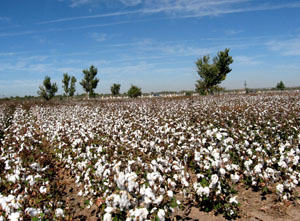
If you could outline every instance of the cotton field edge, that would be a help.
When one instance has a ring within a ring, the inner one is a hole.
[[[248,188],[263,195],[274,195],[274,202],[288,202],[293,203],[299,198],[296,190],[299,186],[300,176],[300,93],[296,91],[289,92],[243,95],[200,96],[194,97],[137,99],[131,99],[104,101],[37,103],[21,103],[3,102],[0,107],[0,220],[79,219],[78,211],[91,209],[93,216],[103,220],[117,219],[122,220],[164,220],[173,219],[176,213],[191,207],[207,212],[212,211],[229,219],[240,217],[240,203],[237,196],[241,187]],[[68,185],[73,185],[70,191],[66,191]],[[78,202],[84,202],[78,205],[74,203],[75,197]]]

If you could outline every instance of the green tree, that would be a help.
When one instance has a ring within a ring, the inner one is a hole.
[[[69,96],[69,89],[70,91],[69,87],[70,77],[67,73],[64,73],[63,76],[63,80],[62,80],[64,92],[65,92],[64,94],[65,96]]]
[[[64,95],[68,97],[70,96],[71,97],[73,96],[76,90],[75,87],[76,79],[73,75],[72,77],[70,76],[66,73],[63,76],[63,80],[62,80],[64,92],[65,92]],[[70,81],[71,79],[71,83]]]
[[[111,87],[111,92],[113,96],[119,95],[120,93],[120,84],[113,84]]]
[[[284,90],[285,88],[285,84],[281,81],[278,83],[277,84],[276,88],[279,90]]]
[[[142,95],[141,88],[139,88],[136,86],[132,85],[130,89],[128,90],[127,95],[131,98],[135,98]]]
[[[93,97],[95,96],[94,89],[96,88],[99,81],[99,80],[100,79],[96,78],[97,72],[97,68],[95,68],[92,64],[89,69],[85,69],[83,70],[84,78],[80,83],[81,84],[83,88],[86,92],[88,96],[89,97]]]
[[[51,84],[51,78],[48,76],[46,76],[43,82],[43,86],[40,86],[39,88],[38,95],[42,96],[45,100],[49,101],[53,96],[54,98],[56,91],[57,93],[58,88],[56,83]]]
[[[76,90],[75,85],[76,81],[77,81],[75,77],[73,75],[71,78],[71,82],[70,86],[69,95],[70,97],[74,96]]]
[[[217,56],[213,58],[213,63],[210,62],[210,56],[208,55],[204,56],[196,61],[197,71],[200,78],[201,79],[196,82],[196,91],[201,94],[205,95],[209,93],[213,93],[219,84],[223,81],[224,81],[228,73],[231,72],[229,65],[233,63],[233,60],[231,56],[229,56],[229,49],[225,49],[224,51],[220,51],[217,55]]]

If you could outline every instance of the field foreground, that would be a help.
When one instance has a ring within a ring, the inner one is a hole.
[[[284,92],[269,94],[208,96],[200,97],[143,99],[129,100],[50,103],[22,103],[4,102],[0,104],[0,220],[123,220],[179,220],[183,219],[198,220],[219,220],[230,219],[253,220],[297,220],[300,216],[300,165],[300,92]]]

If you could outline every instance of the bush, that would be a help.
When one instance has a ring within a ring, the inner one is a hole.
[[[276,88],[279,90],[284,90],[285,88],[285,84],[281,81],[277,84]]]
[[[138,97],[142,95],[141,88],[136,87],[138,86],[132,85],[130,89],[128,90],[127,94],[130,98],[134,98]]]

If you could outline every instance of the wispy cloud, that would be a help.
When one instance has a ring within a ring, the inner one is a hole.
[[[281,54],[285,56],[299,56],[300,54],[300,36],[292,39],[282,40],[273,40],[268,42],[267,45],[271,51],[277,51]]]
[[[138,10],[134,11],[129,11],[117,12],[104,14],[100,14],[85,16],[72,17],[56,19],[52,20],[45,21],[37,23],[38,24],[43,24],[56,23],[72,21],[77,20],[93,19],[97,18],[110,17],[126,15],[130,14],[134,14],[141,13],[141,10]]]
[[[173,18],[186,18],[195,17],[216,16],[226,14],[240,13],[244,12],[257,11],[263,11],[280,9],[289,8],[300,8],[300,2],[295,0],[288,0],[282,3],[274,2],[267,1],[237,0],[212,0],[208,1],[200,0],[130,0],[113,0],[116,1],[120,1],[127,5],[137,5],[141,6],[137,10],[113,12],[114,13],[99,14],[84,16],[61,18],[45,21],[36,24],[44,24],[64,22],[78,20],[93,19],[107,17],[114,17],[118,16],[139,14],[143,15],[152,14],[164,13]],[[74,6],[79,6],[84,4],[95,3],[95,0],[74,0],[73,2]]]
[[[262,62],[257,60],[253,57],[245,56],[236,56],[235,55],[234,60],[236,63],[236,64],[244,66],[255,66],[261,64]]]
[[[0,17],[0,22],[5,22],[3,23],[9,22],[12,20],[8,17]]]
[[[142,0],[120,0],[124,5],[129,6],[135,6],[142,3]]]
[[[106,40],[107,35],[104,33],[92,33],[91,36],[91,38],[99,42],[102,42]]]
[[[38,31],[24,31],[22,32],[16,32],[4,33],[0,33],[0,37],[10,37],[23,35],[27,35],[34,34],[38,33]]]

